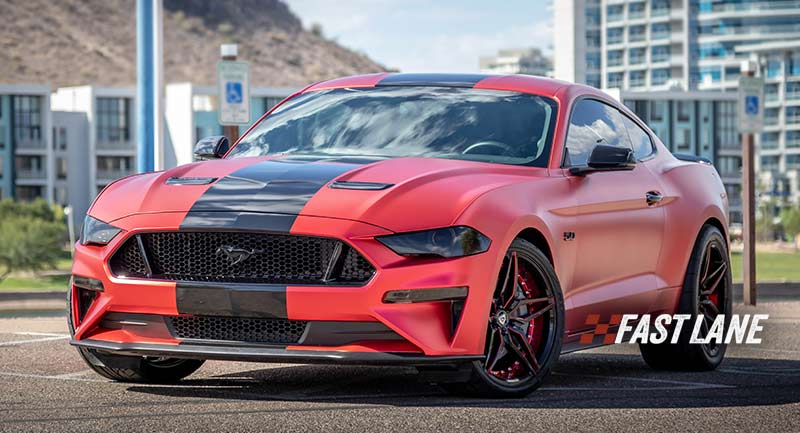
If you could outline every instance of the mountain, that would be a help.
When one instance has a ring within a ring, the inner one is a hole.
[[[216,64],[219,59],[219,45],[230,42],[239,44],[239,58],[251,62],[251,86],[299,86],[312,82],[339,76],[384,71],[385,67],[322,36],[304,29],[301,20],[281,0],[164,0],[164,68],[167,82],[190,81],[197,84],[212,84],[216,82]],[[3,24],[0,28],[0,83],[48,83],[53,87],[88,84],[107,86],[130,86],[135,84],[136,48],[135,0],[1,0],[0,7]]]

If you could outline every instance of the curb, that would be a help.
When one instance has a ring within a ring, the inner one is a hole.
[[[66,306],[66,290],[61,291],[41,292],[0,292],[0,312],[16,311],[40,311],[65,310]]]

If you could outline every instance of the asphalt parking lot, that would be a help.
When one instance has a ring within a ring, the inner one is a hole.
[[[314,366],[210,362],[179,385],[141,385],[110,382],[90,372],[67,342],[66,325],[61,317],[0,318],[0,431],[302,431],[551,431],[731,431],[800,432],[800,302],[776,302],[753,308],[738,308],[738,313],[770,313],[760,346],[732,346],[720,370],[708,373],[668,373],[651,371],[643,363],[635,346],[617,346],[563,356],[546,385],[524,400],[485,400],[450,397],[433,384],[419,381],[415,369],[401,368]]]

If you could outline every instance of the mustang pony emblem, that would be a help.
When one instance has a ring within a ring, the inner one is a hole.
[[[250,250],[227,245],[221,245],[216,251],[216,255],[223,255],[231,262],[230,265],[234,266],[247,260],[254,255],[259,254],[263,254],[264,250]]]

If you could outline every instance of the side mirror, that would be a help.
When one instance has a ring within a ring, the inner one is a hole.
[[[614,171],[633,170],[635,166],[635,161],[632,149],[620,147],[600,144],[594,148],[588,159],[587,166],[574,167],[570,168],[570,173],[574,175],[583,175],[595,172],[604,171]]]
[[[202,139],[197,142],[194,149],[194,154],[198,160],[203,160],[218,159],[223,157],[227,153],[230,148],[230,143],[227,137],[223,136],[211,136]]]

